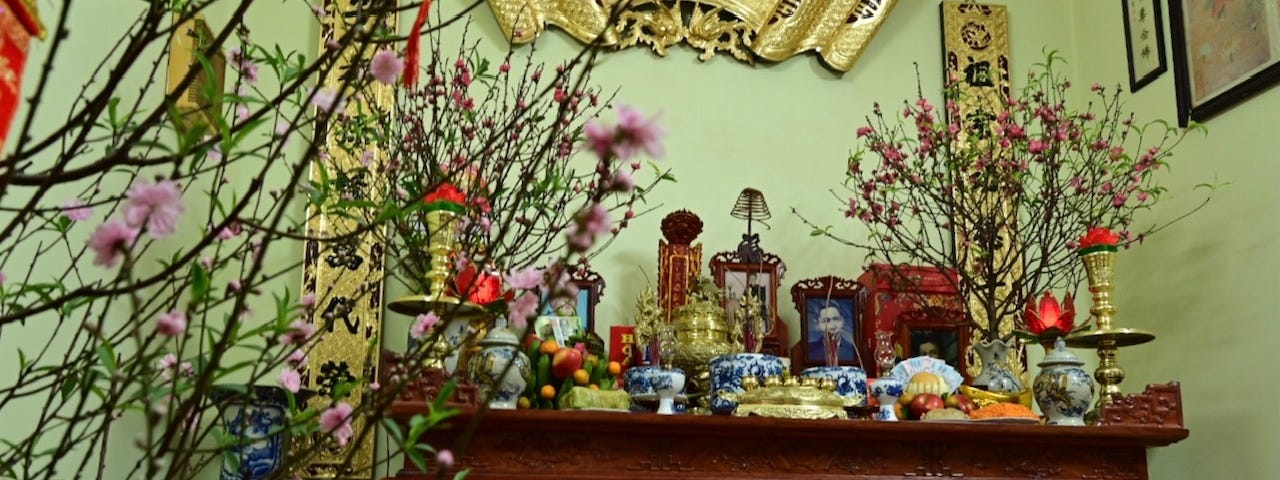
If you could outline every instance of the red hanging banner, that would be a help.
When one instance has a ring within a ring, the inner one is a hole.
[[[38,17],[33,0],[0,0],[0,152],[3,152],[11,123],[21,102],[21,83],[29,47],[32,37],[43,38],[44,32]]]

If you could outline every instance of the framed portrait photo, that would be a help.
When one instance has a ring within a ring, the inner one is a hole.
[[[832,276],[800,280],[791,289],[792,300],[800,316],[802,337],[791,350],[793,372],[800,372],[809,367],[820,366],[863,366],[858,344],[858,333],[861,329],[859,314],[862,310],[865,289],[854,280]]]
[[[764,318],[763,346],[760,352],[784,356],[787,333],[777,314],[777,296],[785,266],[777,256],[765,252],[760,263],[742,262],[735,252],[722,252],[716,254],[710,262],[713,278],[717,286],[724,290],[726,318],[735,321],[743,298],[748,291],[760,301],[760,318]]]
[[[1170,23],[1180,126],[1187,126],[1190,121],[1202,122],[1240,103],[1280,82],[1280,2],[1273,0],[1235,0],[1217,1],[1195,0],[1170,0]]]
[[[570,270],[570,281],[577,289],[576,297],[573,302],[561,301],[546,301],[545,292],[543,296],[543,308],[539,315],[546,317],[577,317],[579,324],[574,330],[581,333],[594,332],[596,323],[596,310],[605,287],[605,281],[598,273],[585,267],[578,267]]]
[[[899,317],[898,330],[895,335],[897,344],[895,348],[900,359],[925,356],[941,359],[961,373],[966,373],[966,355],[970,333],[969,322],[964,311],[932,307],[909,311]]]
[[[1167,70],[1164,43],[1163,21],[1160,3],[1164,0],[1124,0],[1122,4],[1124,15],[1124,24],[1130,83],[1130,91],[1135,92],[1156,79]]]

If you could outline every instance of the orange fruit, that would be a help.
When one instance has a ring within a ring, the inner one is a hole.
[[[621,372],[621,366],[619,362],[615,361],[610,361],[607,366],[607,373],[611,376],[618,376]]]
[[[531,407],[531,403],[528,397],[519,397],[517,405],[519,409],[527,409]]]
[[[560,348],[560,347],[555,340],[550,340],[550,339],[543,342],[540,347],[540,352],[544,354],[551,355],[555,354]]]
[[[540,391],[540,396],[545,399],[553,399],[556,395],[555,388],[551,385],[544,385]]]
[[[589,387],[592,390],[598,390],[601,388],[596,384],[590,384]]]
[[[573,377],[575,384],[580,385],[585,385],[589,383],[590,379],[590,375],[588,371],[584,369],[578,369],[573,373]]]

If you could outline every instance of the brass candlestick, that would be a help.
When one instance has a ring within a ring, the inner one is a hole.
[[[457,240],[456,225],[460,218],[459,214],[446,210],[433,210],[425,214],[429,237],[428,252],[430,256],[431,267],[426,276],[429,283],[429,292],[402,297],[389,303],[388,307],[391,311],[413,317],[433,312],[442,319],[466,319],[472,330],[463,342],[466,346],[459,356],[456,370],[463,371],[471,355],[479,351],[479,346],[474,344],[487,333],[490,315],[482,306],[447,295],[447,284],[451,269],[451,255],[456,249]],[[443,360],[459,345],[451,345],[440,333],[448,322],[440,322],[428,335],[436,340],[419,346],[419,350],[426,349],[427,367],[444,368]]]
[[[1117,310],[1112,302],[1116,250],[1112,247],[1081,254],[1085,266],[1093,302],[1090,312],[1096,320],[1097,329],[1072,334],[1066,340],[1067,345],[1077,348],[1096,348],[1100,361],[1093,375],[1102,388],[1099,398],[1093,410],[1087,414],[1086,418],[1090,424],[1096,423],[1101,407],[1112,401],[1112,396],[1121,394],[1120,385],[1125,375],[1117,360],[1118,348],[1148,343],[1156,338],[1153,333],[1137,329],[1115,327],[1113,316]]]

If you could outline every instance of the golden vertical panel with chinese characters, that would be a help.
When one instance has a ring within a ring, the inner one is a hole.
[[[956,148],[965,148],[967,143],[995,141],[988,136],[993,130],[999,110],[1011,95],[1008,15],[1006,6],[954,1],[945,1],[940,5],[943,29],[945,75],[958,91],[956,98],[959,118],[952,120],[963,126],[956,142]],[[959,258],[977,258],[987,254],[992,257],[986,266],[966,263],[962,268],[971,269],[989,268],[993,265],[1012,266],[1003,275],[1004,281],[995,282],[995,296],[1006,296],[1015,293],[1013,279],[1021,275],[1021,262],[1010,257],[1015,249],[1014,236],[998,228],[988,228],[978,224],[956,225],[955,234]],[[971,330],[970,346],[966,353],[966,370],[971,377],[981,372],[981,361],[973,347],[983,340],[982,330],[991,330],[990,337],[1003,338],[1011,335],[1014,325],[1012,319],[994,322],[988,318],[980,300],[973,292],[964,292],[973,321],[982,328]],[[972,205],[971,209],[1005,217],[1016,215],[1011,203],[1004,201],[995,194],[986,194],[979,198],[957,199]],[[964,238],[971,235],[995,235],[1001,237],[992,241],[986,239],[977,243],[998,245],[995,252],[975,255]],[[1023,349],[1015,349],[1009,360],[1013,372],[1023,371]],[[1005,220],[994,224],[1009,225]]]
[[[550,25],[558,26],[580,41],[590,42],[603,35],[602,43],[619,49],[644,44],[663,57],[670,47],[683,42],[700,51],[699,59],[708,60],[718,52],[725,52],[744,62],[753,63],[757,58],[777,62],[808,51],[814,51],[827,67],[842,72],[850,70],[898,0],[841,0],[819,1],[784,0],[632,0],[626,10],[610,23],[611,9],[623,2],[619,0],[487,0],[508,39],[515,43],[530,43]]]
[[[316,293],[317,301],[312,321],[316,326],[319,337],[310,352],[304,379],[304,386],[320,394],[310,401],[313,408],[324,408],[331,402],[335,387],[346,382],[363,383],[376,377],[383,314],[382,293],[384,280],[383,251],[376,232],[366,232],[337,241],[325,242],[308,241],[305,250],[303,293]],[[348,151],[356,151],[363,135],[352,122],[331,122],[316,129],[323,138],[323,151],[328,154],[312,161],[311,180],[321,181],[321,165],[344,198],[378,201],[381,194],[379,167],[385,160],[385,152],[376,152],[374,165],[366,167]],[[375,435],[358,435],[365,427],[366,419],[358,415],[351,421],[357,436],[345,447],[338,446],[328,435],[315,434],[296,444],[295,449],[319,445],[319,453],[295,473],[306,479],[369,479],[374,475]],[[378,21],[394,30],[396,23],[395,13],[375,13],[370,9],[381,3],[370,0],[325,0],[319,48],[324,51],[327,42],[339,40],[356,26],[363,25],[371,32]],[[375,44],[356,40],[339,53],[321,88],[340,89],[351,82],[375,52]],[[351,217],[327,214],[312,207],[308,209],[307,233],[309,237],[330,238],[357,231],[361,225]],[[364,91],[344,91],[342,97],[351,99],[345,106],[346,112],[353,113],[363,105],[374,103],[379,111],[390,111],[396,98],[393,87],[369,81]],[[343,400],[355,406],[364,400],[364,389],[356,388]]]

